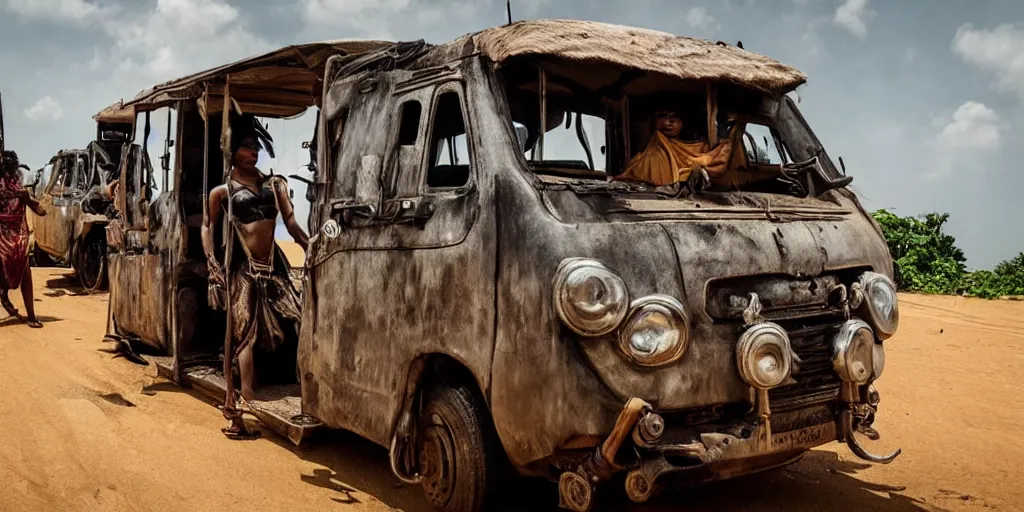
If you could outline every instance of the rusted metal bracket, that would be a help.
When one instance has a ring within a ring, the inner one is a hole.
[[[585,461],[574,471],[566,471],[560,476],[559,489],[560,507],[579,512],[588,512],[592,507],[596,485],[611,478],[615,473],[625,470],[625,466],[619,464],[616,457],[623,443],[645,416],[651,414],[652,406],[641,399],[633,397],[626,404],[620,412],[612,431],[591,457]],[[652,418],[644,429],[652,433],[656,428],[657,421]]]
[[[887,455],[873,455],[861,446],[855,436],[855,432],[859,430],[859,426],[861,422],[868,420],[868,417],[862,409],[859,414],[852,405],[843,410],[840,414],[841,437],[846,443],[853,453],[860,458],[867,461],[882,464],[889,464],[894,460],[902,453],[902,449],[897,449],[893,452]],[[870,417],[873,419],[874,409],[870,404],[863,404],[864,408],[871,409]],[[870,423],[868,423],[865,427],[870,427]],[[877,432],[875,432],[875,436],[877,439]]]

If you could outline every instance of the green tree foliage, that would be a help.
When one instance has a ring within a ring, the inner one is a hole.
[[[895,266],[895,280],[899,290],[937,294],[954,293],[962,283],[965,272],[966,259],[962,251],[955,244],[955,238],[942,232],[942,228],[949,218],[948,214],[928,214],[922,218],[900,217],[885,210],[880,210],[872,214],[884,232]]]
[[[1024,252],[1011,260],[1000,263],[994,271],[982,270],[967,273],[963,251],[956,246],[954,237],[943,232],[942,228],[949,219],[949,214],[930,213],[921,217],[900,217],[886,210],[880,210],[872,214],[882,229],[894,262],[896,283],[899,290],[935,294],[964,294],[986,298],[994,298],[1010,295],[1024,295]]]

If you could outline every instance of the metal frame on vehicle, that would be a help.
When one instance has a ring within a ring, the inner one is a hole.
[[[899,453],[878,457],[865,451],[853,434],[878,435],[871,427],[879,400],[873,384],[884,368],[884,343],[899,325],[891,258],[878,227],[846,186],[852,179],[837,169],[787,94],[807,79],[799,70],[730,45],[593,22],[538,20],[493,28],[443,44],[334,43],[310,54],[296,46],[158,86],[123,106],[139,113],[170,105],[184,113],[194,104],[204,119],[203,209],[217,171],[226,171],[230,125],[221,118],[219,170],[209,125],[218,108],[281,118],[318,106],[314,175],[309,185],[311,239],[304,265],[297,385],[264,389],[249,411],[297,444],[319,426],[348,429],[388,448],[393,472],[405,482],[422,484],[432,505],[441,510],[483,510],[499,464],[507,460],[519,472],[558,480],[562,506],[583,511],[593,506],[596,486],[624,473],[627,495],[640,503],[677,478],[691,484],[741,475],[791,462],[812,447],[839,439],[866,460],[888,463]],[[202,341],[189,327],[220,334],[230,319],[205,314],[205,264],[188,255],[193,239],[178,184],[191,175],[178,157],[170,198],[157,206],[159,225],[139,252],[112,253],[111,339],[142,342],[171,356],[155,363],[166,376],[222,397],[231,384],[231,363],[218,358],[217,341]],[[705,168],[693,168],[689,181],[662,187],[613,179],[597,169],[580,120],[583,112],[604,118],[608,167],[621,171],[651,138],[650,100],[665,91],[695,97],[700,127],[713,145],[725,128],[747,151],[735,183],[716,186]],[[586,161],[545,159],[545,137],[573,112]],[[783,161],[774,165],[759,158],[757,141],[744,134],[748,121],[765,124]],[[455,137],[465,137],[466,162],[452,148]],[[443,142],[449,147],[446,166],[437,153]]]

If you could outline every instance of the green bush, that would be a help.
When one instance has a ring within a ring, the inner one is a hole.
[[[922,218],[900,217],[885,210],[880,210],[872,214],[883,230],[895,265],[895,279],[898,289],[905,291],[939,294],[955,293],[964,281],[966,259],[962,251],[955,244],[955,238],[942,232],[942,227],[949,218],[948,214],[928,214]]]
[[[994,271],[983,270],[968,272],[965,265],[966,259],[962,250],[956,246],[954,237],[943,232],[942,228],[949,218],[949,214],[932,213],[919,217],[900,217],[884,209],[872,213],[884,233],[894,264],[896,285],[902,291],[936,294],[963,294],[985,298],[996,298],[1009,295],[1024,295],[1024,253],[997,265]]]

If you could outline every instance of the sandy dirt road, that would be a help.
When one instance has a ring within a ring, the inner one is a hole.
[[[34,269],[38,309],[46,328],[35,331],[13,319],[0,319],[0,511],[41,510],[157,510],[162,512],[210,510],[327,511],[427,510],[417,488],[401,486],[388,470],[385,451],[348,433],[331,433],[298,450],[268,431],[260,441],[227,441],[218,430],[224,423],[218,410],[200,397],[155,377],[155,371],[99,351],[105,326],[106,295],[79,295],[67,269]],[[888,343],[887,371],[878,384],[883,397],[877,426],[884,438],[873,446],[878,452],[901,445],[905,454],[888,467],[863,464],[838,443],[810,452],[798,463],[782,469],[667,496],[644,506],[631,508],[613,493],[603,510],[768,510],[791,511],[848,510],[1024,510],[1024,435],[1024,397],[1019,383],[1024,365],[1024,303],[902,295],[900,333]],[[532,481],[518,484],[508,510],[557,510],[554,485]]]

